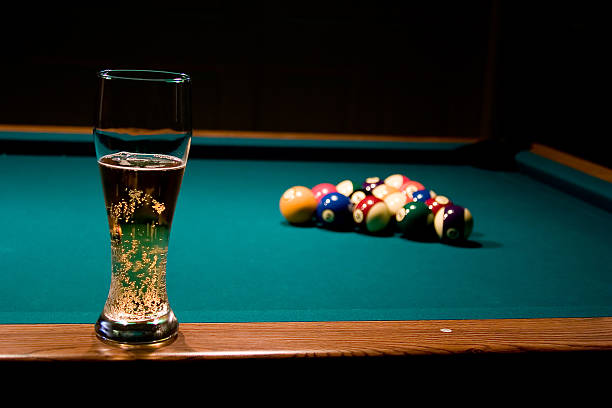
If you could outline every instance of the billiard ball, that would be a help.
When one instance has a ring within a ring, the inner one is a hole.
[[[424,190],[425,186],[419,182],[414,180],[411,180],[406,182],[400,187],[400,191],[404,192],[407,196],[410,202],[413,198],[412,195],[415,191]]]
[[[393,217],[397,212],[401,208],[408,202],[407,197],[405,194],[399,191],[396,191],[384,197],[383,201],[386,203]]]
[[[432,190],[422,189],[424,190],[419,190],[412,193],[412,201],[418,201],[425,202],[429,199],[431,198],[435,198],[437,194]]]
[[[465,240],[470,236],[473,228],[473,218],[471,212],[466,208],[452,204],[444,206],[435,216],[434,223],[435,230],[439,238],[443,241],[453,242]]]
[[[433,213],[434,217],[440,209],[447,205],[452,204],[452,203],[448,197],[440,195],[435,196],[437,197],[427,199],[425,202],[426,204]]]
[[[362,188],[361,184],[349,179],[347,179],[342,181],[335,186],[336,187],[336,191],[346,196],[346,197],[350,197],[353,192],[357,190]]]
[[[405,236],[424,238],[428,238],[433,232],[432,226],[434,221],[434,217],[432,212],[425,203],[416,201],[408,203],[398,210],[395,216],[398,228]]]
[[[353,225],[352,212],[353,206],[349,199],[349,198],[338,192],[333,192],[326,195],[318,202],[316,213],[317,220],[325,227],[333,229],[346,229]]]
[[[395,174],[388,176],[384,181],[384,183],[388,185],[393,187],[398,190],[400,189],[402,185],[410,180],[409,178],[402,174]]]
[[[383,180],[382,180],[378,177],[370,177],[366,178],[362,185],[362,187],[366,192],[371,193],[374,188],[381,184],[384,184]]]
[[[283,216],[289,223],[296,224],[301,224],[312,220],[316,210],[317,205],[317,201],[311,190],[303,186],[293,186],[284,192],[280,199],[279,205],[280,211]]]
[[[374,233],[383,231],[389,224],[391,218],[391,214],[387,206],[384,201],[373,196],[368,196],[356,205],[353,211],[353,219],[358,226],[367,232]]]
[[[317,202],[324,196],[332,192],[336,192],[336,186],[332,184],[328,183],[321,183],[316,185],[311,189]]]
[[[353,205],[356,205],[361,201],[372,193],[367,192],[362,188],[356,189],[358,190],[353,191],[349,197],[350,200]]]
[[[386,184],[380,184],[373,189],[372,190],[372,195],[380,199],[384,200],[385,197],[390,194],[394,192],[399,192],[399,190],[393,187]]]

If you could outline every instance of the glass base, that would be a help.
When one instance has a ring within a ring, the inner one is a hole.
[[[99,318],[95,325],[95,330],[98,337],[106,342],[132,345],[165,343],[171,341],[178,333],[178,321],[171,310],[167,314],[155,319],[130,322],[110,320],[103,313]]]

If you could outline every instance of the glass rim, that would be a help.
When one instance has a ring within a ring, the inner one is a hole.
[[[191,78],[188,74],[167,71],[157,70],[129,69],[105,69],[98,72],[98,76],[103,79],[110,80],[116,79],[125,80],[156,82],[181,83],[190,82]]]

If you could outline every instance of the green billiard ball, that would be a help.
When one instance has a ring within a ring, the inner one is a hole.
[[[433,213],[424,202],[417,201],[405,204],[404,206],[397,211],[396,216],[397,225],[399,229],[405,236],[416,237],[420,237],[424,238],[429,236],[433,230],[433,225],[434,217]]]

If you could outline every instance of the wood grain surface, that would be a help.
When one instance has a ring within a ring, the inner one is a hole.
[[[212,138],[221,138],[268,139],[291,140],[326,140],[349,141],[355,140],[360,141],[385,142],[413,142],[436,143],[470,143],[479,140],[478,138],[464,137],[426,136],[396,135],[358,134],[324,133],[288,132],[222,130],[193,129],[193,137]],[[89,134],[93,131],[91,127],[73,126],[22,125],[11,124],[0,124],[0,131],[17,132],[44,133],[85,134]]]
[[[612,169],[569,154],[541,144],[533,143],[530,151],[533,153],[577,170],[608,182],[612,182]]]
[[[161,346],[120,346],[104,343],[95,336],[93,326],[81,324],[0,325],[0,361],[98,361],[121,360],[177,360],[334,357],[481,354],[582,351],[612,351],[612,318],[503,319],[477,320],[393,321],[341,322],[212,323],[190,323],[181,325],[178,337],[171,343]]]

